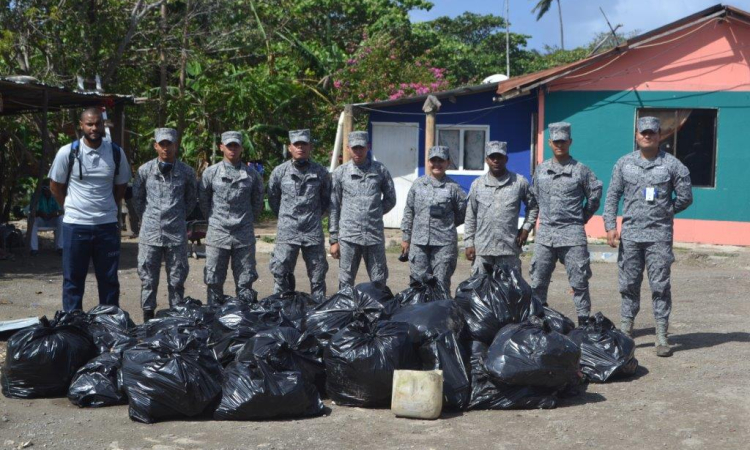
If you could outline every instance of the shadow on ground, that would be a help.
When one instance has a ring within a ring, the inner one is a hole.
[[[62,276],[62,257],[53,250],[42,248],[36,256],[30,256],[19,251],[14,253],[15,259],[11,261],[8,260],[0,261],[0,278],[29,279],[36,279],[41,276],[48,277]],[[123,239],[121,246],[121,256],[119,266],[119,270],[125,270],[137,268],[137,259],[138,245],[137,241]],[[89,266],[89,275],[94,276],[93,265]]]

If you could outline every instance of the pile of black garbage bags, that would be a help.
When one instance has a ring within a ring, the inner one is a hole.
[[[366,283],[343,289],[327,299],[317,299],[300,292],[273,295],[261,300],[226,297],[221,304],[209,306],[189,297],[182,303],[158,312],[155,319],[136,327],[127,312],[113,306],[99,306],[89,311],[58,312],[52,321],[43,318],[40,326],[19,331],[9,339],[1,380],[3,395],[13,398],[67,397],[78,407],[101,407],[128,403],[130,419],[146,423],[190,417],[212,417],[218,420],[261,420],[318,416],[328,412],[321,399],[328,397],[338,406],[389,407],[394,370],[443,370],[445,408],[454,410],[554,408],[561,398],[581,393],[586,382],[603,382],[636,372],[635,344],[600,313],[578,328],[562,314],[538,303],[517,269],[495,266],[489,273],[473,276],[458,286],[454,299],[438,279],[412,280],[410,287],[394,296],[388,288]]]

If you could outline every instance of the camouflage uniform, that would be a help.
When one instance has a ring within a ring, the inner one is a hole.
[[[536,221],[538,213],[538,207],[527,180],[521,175],[508,171],[499,178],[495,178],[490,172],[473,181],[467,200],[464,241],[465,248],[475,247],[476,255],[472,272],[474,274],[485,272],[485,265],[508,265],[519,268],[521,264],[519,256],[521,252],[515,241],[518,233],[518,220],[521,202],[526,208],[522,229],[530,231]]]
[[[231,259],[237,297],[248,298],[253,295],[252,284],[258,277],[255,258],[255,238],[253,221],[262,211],[264,202],[262,177],[253,169],[241,162],[237,168],[224,160],[209,167],[204,171],[200,186],[199,200],[201,209],[208,222],[206,241],[206,265],[204,271],[204,279],[207,286],[207,299],[210,304],[215,304],[223,295],[223,286],[225,281],[230,257]]]
[[[670,276],[671,265],[674,260],[672,249],[674,215],[688,208],[693,201],[689,170],[675,157],[661,150],[653,161],[643,158],[639,150],[621,157],[614,166],[605,204],[604,217],[606,231],[617,229],[616,221],[619,202],[623,197],[623,220],[618,258],[619,272],[619,287],[622,298],[622,319],[634,319],[640,308],[640,289],[643,277],[644,265],[647,271],[652,295],[654,316],[657,324],[668,324],[672,304]],[[647,201],[646,196],[647,188],[655,188],[654,201]]]
[[[137,172],[133,187],[133,203],[134,211],[141,220],[138,255],[138,273],[142,283],[141,296],[141,306],[143,310],[154,311],[157,305],[156,297],[159,281],[159,270],[164,258],[168,285],[168,295],[170,306],[181,302],[184,296],[184,285],[189,271],[187,243],[186,218],[196,206],[197,188],[197,180],[193,168],[177,160],[171,170],[164,174],[159,169],[158,157],[142,165]]]
[[[329,224],[330,244],[339,243],[340,247],[339,280],[340,287],[354,284],[361,259],[364,257],[370,281],[384,286],[387,280],[388,272],[385,254],[385,247],[383,225],[383,215],[389,212],[396,204],[396,194],[392,178],[383,164],[376,161],[367,161],[361,166],[356,166],[352,160],[336,168],[333,174]],[[350,146],[353,141],[350,136]]]
[[[463,223],[466,211],[466,194],[458,184],[447,175],[440,181],[428,174],[417,179],[409,191],[401,225],[403,236],[402,241],[410,243],[409,252],[409,261],[411,276],[420,280],[425,274],[432,274],[450,289],[451,279],[456,267],[458,254],[456,227]]]
[[[591,276],[590,262],[584,225],[594,214],[599,207],[602,194],[602,183],[589,168],[570,157],[562,166],[554,158],[541,163],[536,169],[532,187],[532,191],[540,207],[539,226],[535,240],[535,250],[531,263],[530,274],[532,279],[531,286],[535,295],[543,304],[547,304],[547,294],[551,276],[558,260],[564,264],[570,285],[574,294],[573,298],[578,317],[589,317],[591,306],[588,280]]]
[[[269,205],[278,218],[278,226],[276,242],[270,264],[270,269],[275,278],[274,293],[295,291],[294,270],[300,250],[305,262],[313,296],[325,297],[326,293],[325,279],[328,267],[322,224],[322,217],[328,210],[330,201],[331,185],[329,174],[324,167],[310,161],[305,168],[299,169],[290,159],[274,169],[270,177],[268,191]]]

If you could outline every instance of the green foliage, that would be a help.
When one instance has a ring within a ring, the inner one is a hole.
[[[432,21],[412,24],[408,13],[414,9],[430,10],[431,2],[419,0],[166,0],[164,18],[159,0],[56,1],[40,0],[0,0],[0,73],[7,75],[28,75],[51,84],[75,88],[77,75],[89,80],[100,74],[105,91],[130,94],[144,101],[126,110],[127,148],[132,151],[135,167],[154,157],[152,133],[156,126],[172,126],[181,132],[181,158],[199,170],[214,161],[220,132],[233,129],[244,133],[245,158],[263,160],[267,174],[286,157],[287,130],[310,127],[315,140],[313,158],[328,165],[339,113],[344,104],[403,97],[477,83],[488,75],[505,72],[505,22],[500,16],[466,13],[455,18],[441,17]],[[38,126],[31,115],[0,118],[0,145],[8,163],[20,169],[5,177],[0,195],[34,188],[27,180],[36,176],[39,164],[48,165],[53,154],[43,156]],[[526,49],[528,35],[510,34],[511,72],[513,76],[582,58],[589,50],[532,52]],[[77,123],[77,111],[60,111],[48,115],[54,147],[71,141],[70,129]],[[22,145],[12,145],[9,135],[17,136]]]
[[[419,23],[414,25],[415,40],[421,52],[428,53],[436,66],[445,68],[447,76],[452,85],[478,84],[483,78],[498,73],[506,74],[506,46],[505,21],[502,17],[491,15],[482,15],[467,12],[454,18],[440,17],[432,21]],[[528,61],[532,54],[525,49],[529,36],[514,33],[510,33],[510,49],[511,75],[515,76],[525,72]]]

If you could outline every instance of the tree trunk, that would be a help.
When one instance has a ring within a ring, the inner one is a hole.
[[[188,38],[189,24],[191,13],[191,0],[187,0],[186,9],[183,24],[181,50],[179,80],[179,87],[178,118],[177,129],[178,149],[180,148],[183,134],[185,127],[185,111],[187,108],[183,104],[185,95],[186,73]]]
[[[160,63],[160,87],[159,96],[158,127],[164,127],[167,115],[166,109],[167,105],[167,65],[165,49],[165,41],[167,33],[167,7],[166,3],[161,3],[161,31],[159,57]]]
[[[563,50],[565,50],[564,43],[563,22],[561,7],[560,0],[557,0],[558,11],[559,15],[560,28],[561,48]]]

